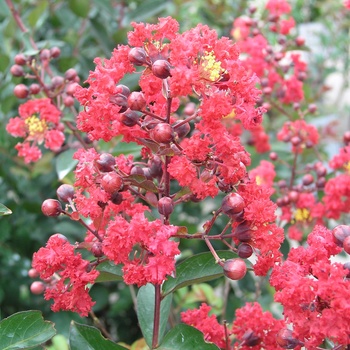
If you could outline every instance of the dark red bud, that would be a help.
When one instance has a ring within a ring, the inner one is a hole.
[[[51,84],[53,89],[57,89],[63,86],[64,84],[64,78],[60,76],[54,76],[51,81]]]
[[[286,329],[281,329],[278,333],[276,339],[277,344],[283,348],[286,349],[293,349],[299,345],[303,345],[302,344],[300,341],[293,337],[293,334],[291,330],[284,328]]]
[[[350,236],[349,236],[345,238],[343,242],[343,248],[346,253],[350,254]]]
[[[174,136],[174,132],[172,126],[167,123],[159,123],[150,131],[150,135],[153,140],[159,143],[163,143],[167,144],[171,142],[172,141]]]
[[[250,242],[252,238],[252,232],[251,227],[244,223],[240,223],[236,228],[234,232],[235,237],[241,242]]]
[[[69,95],[73,96],[78,85],[79,87],[79,84],[78,84],[74,82],[75,83],[70,83],[66,85],[66,87],[65,91],[67,95]]]
[[[162,176],[163,172],[163,164],[161,158],[157,156],[154,156],[152,160],[150,162],[150,168],[149,166],[151,176],[154,177],[158,177]]]
[[[120,120],[123,125],[130,127],[135,126],[138,122],[141,116],[138,112],[128,109],[126,112],[122,113],[120,117]]]
[[[18,54],[14,57],[14,61],[17,65],[21,65],[22,66],[26,64],[27,60],[26,56],[23,54]]]
[[[350,236],[350,226],[346,225],[338,225],[332,230],[333,238],[334,242],[339,246],[343,246],[344,239]]]
[[[13,91],[15,96],[18,98],[23,99],[27,97],[29,93],[29,90],[27,86],[23,84],[19,84],[15,86]]]
[[[99,258],[103,256],[104,254],[102,248],[102,244],[100,242],[96,242],[94,243],[93,243],[91,248],[91,252],[95,257]]]
[[[147,55],[146,51],[143,48],[135,47],[131,49],[128,54],[129,61],[133,64],[137,66],[141,66],[145,64],[146,64],[147,59]]]
[[[244,345],[250,347],[258,345],[261,343],[261,337],[255,334],[253,330],[250,329],[246,331],[243,336],[242,339]]]
[[[243,259],[248,258],[253,254],[253,250],[252,246],[246,243],[243,243],[239,245],[238,250],[238,256]]]
[[[71,96],[65,96],[63,100],[63,104],[67,107],[70,107],[74,105],[75,99]]]
[[[29,93],[34,95],[38,94],[41,90],[41,88],[39,84],[34,83],[30,85],[29,89]]]
[[[75,193],[74,188],[72,185],[66,184],[62,184],[64,185],[59,186],[56,192],[57,196],[61,201],[69,203],[68,202],[70,201],[68,200],[73,198]]]
[[[170,76],[170,70],[171,68],[169,62],[165,60],[158,60],[154,62],[152,66],[152,71],[155,76],[161,79],[165,79]]]
[[[46,216],[53,217],[58,216],[60,215],[62,211],[62,207],[60,202],[58,200],[50,199],[46,199],[42,204],[41,209],[44,215]]]
[[[111,172],[104,175],[101,180],[101,187],[107,192],[111,194],[118,191],[122,188],[123,184],[123,181],[121,177],[117,174],[113,172]]]
[[[294,203],[298,200],[299,196],[299,193],[296,191],[291,191],[288,193],[289,201]]]
[[[51,56],[52,58],[52,55],[50,51],[51,50],[45,49],[41,50],[41,51],[39,55],[41,61],[47,61]]]
[[[189,123],[188,122],[181,124],[183,125],[178,126],[176,126],[184,121],[178,121],[173,124],[173,126],[174,130],[179,138],[183,138],[190,132],[191,128]]]
[[[69,69],[65,72],[64,77],[67,80],[72,81],[77,77],[77,73],[75,69],[71,68]]]
[[[113,170],[116,163],[115,158],[114,156],[108,153],[104,153],[100,155],[100,159],[96,161],[97,168],[101,171],[104,172],[109,172]]]
[[[311,113],[315,113],[317,110],[317,106],[314,104],[309,104],[308,109],[309,112]]]
[[[269,158],[273,161],[276,161],[278,158],[278,154],[276,152],[272,152],[269,154]]]
[[[350,141],[350,131],[346,131],[343,136],[343,140],[345,144],[348,144]]]
[[[171,198],[169,197],[162,197],[158,202],[158,210],[161,215],[168,216],[172,213],[174,208],[174,204]]]
[[[123,199],[123,198],[122,194],[118,191],[116,192],[115,192],[111,195],[111,199],[110,199],[113,204],[118,205],[122,203]]]
[[[22,66],[16,64],[14,65],[10,68],[10,73],[15,77],[19,77],[24,75],[24,70]]]
[[[49,52],[49,53],[52,58],[56,58],[60,56],[61,52],[61,51],[58,47],[54,46],[56,47],[52,47]]]
[[[230,259],[225,262],[223,268],[225,276],[233,280],[238,280],[242,279],[245,275],[247,271],[247,268],[245,263],[242,259],[236,258],[238,259]]]
[[[130,174],[133,175],[138,175],[145,176],[143,168],[142,168],[138,166],[135,166],[131,169]]]
[[[301,37],[297,37],[295,40],[296,45],[299,46],[303,46],[305,43],[305,38]]]
[[[144,109],[146,105],[146,101],[142,92],[133,92],[128,96],[127,103],[128,101],[128,105],[131,110],[140,111]]]
[[[314,179],[312,175],[310,174],[305,174],[302,179],[302,182],[304,186],[307,186],[313,183],[314,181]]]
[[[222,211],[227,215],[232,218],[236,218],[244,209],[245,207],[245,203],[243,198],[237,193],[231,193],[224,197],[222,204]]]

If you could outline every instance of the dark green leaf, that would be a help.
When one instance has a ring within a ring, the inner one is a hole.
[[[47,11],[49,3],[50,2],[44,1],[38,1],[35,7],[31,12],[28,17],[28,22],[32,28],[39,28],[42,26],[46,19],[48,15],[48,11]]]
[[[70,349],[73,350],[124,350],[127,349],[103,337],[98,329],[90,326],[80,324],[73,321],[71,325],[69,339]]]
[[[22,312],[16,313],[5,319],[0,322],[0,350],[8,350],[25,349],[37,346],[45,342],[50,339],[55,335],[56,331],[51,321],[44,321],[44,320],[40,311],[33,311],[31,310]]]
[[[76,159],[73,159],[73,155],[75,152],[75,150],[70,149],[66,151],[61,153],[56,159],[56,170],[59,180],[61,180],[66,176],[74,169],[78,162]]]
[[[202,253],[191,257],[187,259],[181,263],[176,267],[176,278],[168,277],[168,279],[163,285],[163,295],[169,294],[182,287],[196,283],[206,282],[219,277],[223,276],[223,270],[221,266],[216,263],[214,258],[210,252]],[[228,259],[236,257],[236,254],[231,251],[217,251],[219,257],[223,259]]]
[[[168,332],[165,337],[158,350],[193,350],[197,349],[206,350],[218,350],[219,348],[214,344],[205,342],[203,337],[203,333],[196,329],[190,326],[183,324],[179,324]]]
[[[152,284],[148,284],[145,286],[141,287],[138,293],[137,298],[137,310],[138,320],[144,337],[149,347],[151,347],[152,342],[153,330],[154,313],[155,295],[155,288]],[[160,315],[160,320],[159,341],[160,343],[164,334],[166,327],[171,305],[172,297],[173,296],[169,295],[161,301]]]
[[[8,215],[12,214],[12,211],[4,205],[0,203],[0,216]]]
[[[112,262],[110,261],[106,261],[97,266],[97,270],[100,271],[100,274],[96,280],[96,282],[101,282],[118,281],[122,281],[123,279],[122,265],[116,265]]]

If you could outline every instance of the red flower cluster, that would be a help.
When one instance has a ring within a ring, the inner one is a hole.
[[[57,234],[50,237],[45,248],[40,248],[38,252],[33,254],[33,266],[40,274],[40,278],[47,282],[45,293],[45,300],[53,299],[52,311],[64,310],[76,312],[83,316],[87,316],[94,303],[89,295],[89,285],[94,283],[99,274],[98,271],[89,269],[89,261],[83,260],[80,253],[74,254],[75,247],[70,244],[63,236]]]
[[[284,314],[286,322],[293,324],[293,331],[297,339],[303,342],[308,350],[321,345],[327,337],[335,344],[349,344],[350,322],[348,311],[350,294],[349,281],[346,277],[349,271],[341,264],[332,262],[331,257],[339,253],[342,249],[336,245],[333,240],[332,232],[322,226],[316,226],[307,239],[308,246],[291,249],[287,260],[274,268],[270,280],[271,284],[276,288],[275,300],[281,303],[284,307]]]
[[[18,143],[16,147],[19,156],[24,158],[26,163],[34,162],[40,159],[42,154],[38,146],[43,143],[45,147],[53,151],[58,151],[61,147],[65,139],[60,123],[61,112],[54,106],[48,98],[42,98],[44,99],[29,100],[19,107],[19,117],[12,118],[7,125],[6,129],[8,133],[15,137],[20,137],[25,139],[23,143]]]

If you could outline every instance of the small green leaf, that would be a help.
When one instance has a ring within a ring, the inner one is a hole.
[[[97,270],[100,271],[100,274],[96,280],[96,282],[103,282],[118,281],[122,281],[123,279],[122,265],[116,265],[112,262],[110,261],[106,261],[97,266]]]
[[[192,350],[196,349],[207,350],[220,350],[215,344],[205,342],[202,332],[190,326],[183,324],[179,324],[168,332],[165,337],[158,350]]]
[[[12,214],[12,211],[4,205],[0,203],[0,216],[8,215]]]
[[[34,311],[30,310],[13,314],[0,322],[0,350],[12,350],[32,348],[41,344],[52,338],[56,332],[52,322],[44,320],[40,311]]]
[[[151,348],[152,343],[153,331],[154,314],[155,296],[155,288],[152,284],[148,284],[145,286],[141,287],[138,293],[137,298],[137,314],[140,327],[147,344]],[[171,305],[172,299],[172,295],[169,295],[161,301],[160,314],[160,322],[159,339],[159,343],[162,340],[166,327]]]
[[[81,349],[90,350],[126,350],[126,348],[119,345],[107,339],[102,336],[99,330],[93,327],[77,323],[72,321],[70,329],[69,342],[70,346],[70,350],[83,350]]]
[[[58,177],[59,180],[61,180],[66,176],[74,169],[78,162],[75,158],[74,160],[73,157],[75,150],[70,149],[58,155],[56,159],[56,170]]]
[[[28,18],[28,22],[31,27],[36,28],[40,28],[43,24],[48,16],[48,11],[47,11],[49,3],[50,2],[44,1],[38,1],[36,5],[29,15]]]
[[[191,257],[187,259],[181,263],[176,267],[176,278],[168,277],[168,279],[163,285],[163,296],[173,292],[178,289],[195,283],[199,283],[209,281],[223,276],[223,270],[221,266],[216,263],[214,258],[210,252],[202,253]],[[218,251],[218,256],[223,259],[229,259],[237,256],[231,251]]]
[[[71,0],[68,2],[70,10],[76,15],[83,18],[86,18],[89,12],[90,8],[90,0]]]

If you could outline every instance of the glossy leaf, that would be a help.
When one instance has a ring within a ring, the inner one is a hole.
[[[125,350],[126,348],[119,345],[103,337],[100,331],[93,327],[77,323],[73,321],[70,328],[69,342],[70,346],[70,350],[79,350],[83,349],[90,350]]]
[[[85,18],[86,18],[89,12],[90,6],[90,0],[71,0],[68,2],[69,6],[69,7],[74,14],[80,17]]]
[[[183,324],[179,324],[168,332],[165,337],[158,350],[193,350],[197,349],[206,350],[218,350],[219,348],[214,344],[205,342],[202,332],[190,326]]]
[[[103,282],[118,281],[122,281],[123,279],[122,265],[116,265],[112,262],[110,261],[106,261],[97,266],[97,270],[100,271],[100,274],[96,280],[96,282]]]
[[[206,282],[219,277],[223,276],[223,271],[222,267],[215,262],[214,258],[210,252],[194,255],[181,263],[176,267],[176,278],[168,277],[168,279],[163,285],[163,295],[169,294],[182,287],[196,283]],[[223,259],[228,259],[236,257],[236,254],[231,251],[217,251],[219,257]]]
[[[56,170],[58,177],[59,180],[61,180],[66,176],[74,169],[78,162],[76,159],[73,159],[73,156],[75,152],[76,151],[71,149],[61,153],[56,159]]]
[[[34,311],[30,310],[13,314],[0,322],[0,350],[12,350],[32,348],[41,344],[52,338],[56,332],[52,322],[44,320],[40,311]]]
[[[8,215],[12,214],[12,211],[4,205],[0,203],[0,216]]]
[[[137,298],[137,314],[139,323],[144,337],[149,347],[151,347],[153,334],[154,309],[155,299],[155,288],[152,284],[148,284],[145,286],[141,287],[138,293]],[[160,343],[166,329],[167,322],[170,311],[172,297],[173,296],[169,295],[161,301],[160,315],[160,322],[159,339]]]

